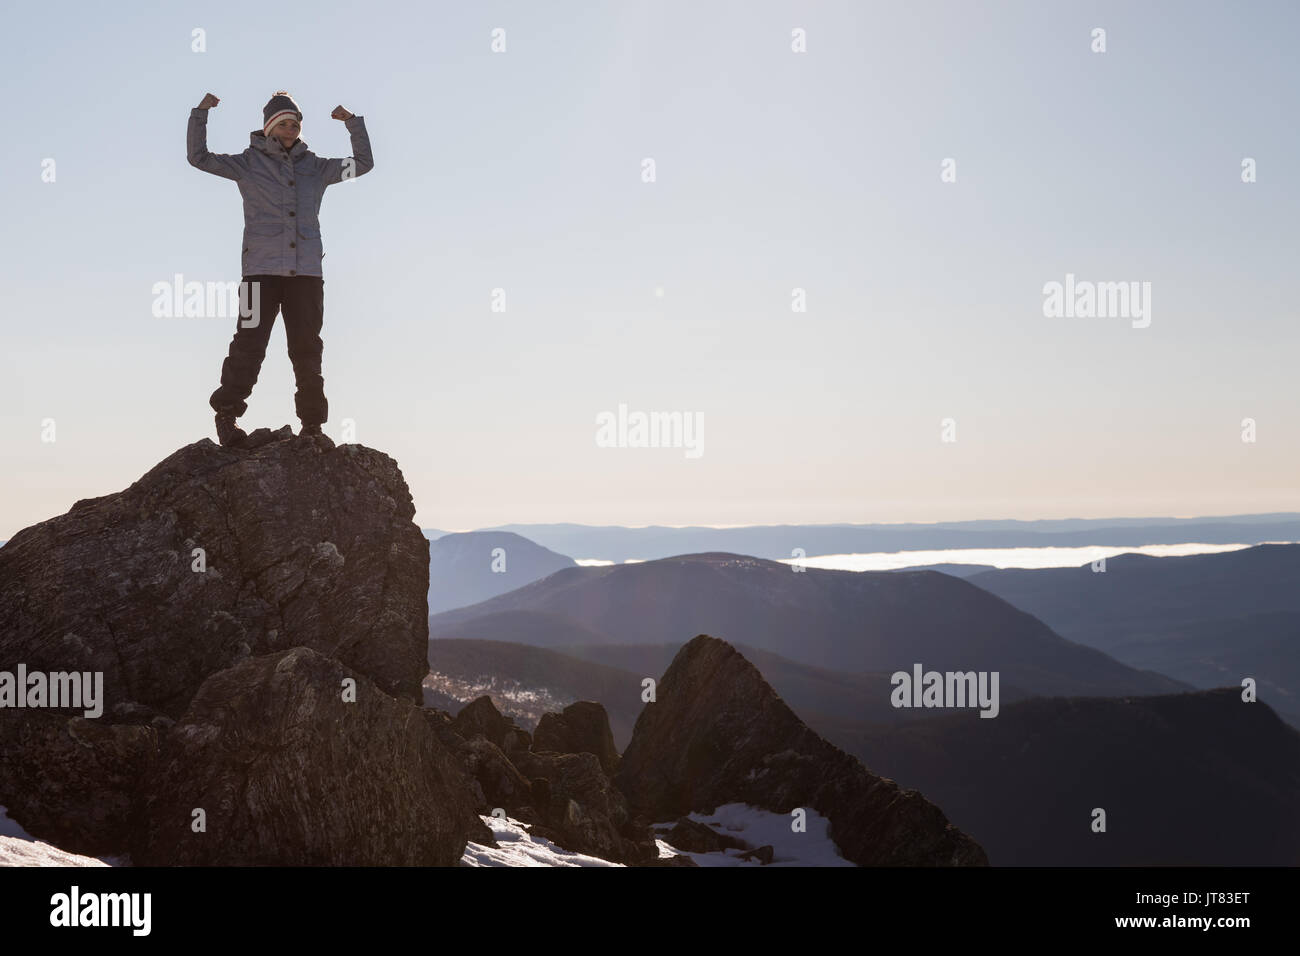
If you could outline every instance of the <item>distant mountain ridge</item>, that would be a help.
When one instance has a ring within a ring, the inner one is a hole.
[[[973,564],[943,563],[939,564],[917,565],[893,570],[919,571],[923,570],[934,571],[962,578],[968,578],[976,574],[991,570],[996,570],[996,567],[991,565]]]
[[[499,531],[446,534],[430,542],[429,613],[435,613],[479,602],[521,587],[563,568],[577,566],[572,558],[556,553],[514,533]]]
[[[705,553],[624,565],[569,568],[488,601],[430,617],[430,638],[493,638],[553,647],[580,644],[663,644],[684,633],[708,633],[810,665],[846,673],[910,671],[915,662],[936,670],[998,671],[1006,683],[1040,695],[1110,695],[1170,693],[1188,687],[1161,675],[1136,671],[1093,649],[1064,640],[1040,621],[961,579],[935,572],[854,572],[813,569],[797,572],[787,565],[737,554]],[[520,615],[512,633],[493,632],[476,619],[507,612],[540,612],[535,624]]]
[[[1130,553],[1107,559],[1105,572],[1094,572],[1090,566],[1034,570],[1002,569],[978,574],[966,579],[1040,619],[1068,639],[1097,648],[1133,666],[1153,669],[1198,687],[1238,685],[1245,676],[1257,679],[1261,695],[1286,719],[1295,723],[1300,712],[1300,544],[1277,544],[1224,553],[1158,558]]]
[[[848,553],[975,548],[1070,547],[1101,545],[1124,547],[1163,544],[1256,544],[1271,541],[1300,541],[1300,513],[1273,513],[1269,514],[1178,518],[1165,517],[1023,521],[1007,520],[981,520],[943,523],[758,525],[733,528],[647,526],[638,528],[573,524],[511,524],[477,530],[514,532],[554,551],[581,559],[603,559],[619,563],[630,560],[650,560],[688,553],[721,552],[742,553],[773,560],[789,560],[799,547],[806,556]]]

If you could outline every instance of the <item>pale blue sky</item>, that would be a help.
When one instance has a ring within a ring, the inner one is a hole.
[[[242,152],[271,92],[287,88],[304,110],[303,140],[323,157],[349,154],[347,131],[328,114],[339,102],[367,119],[377,166],[368,176],[328,190],[320,215],[325,245],[324,373],[334,438],[343,418],[356,420],[356,440],[394,456],[411,484],[421,526],[456,529],[516,522],[728,524],[1300,511],[1300,400],[1297,396],[1300,15],[1287,3],[791,3],[703,2],[314,4],[296,9],[247,2],[15,5],[6,10],[0,40],[6,132],[0,151],[4,324],[0,366],[0,540],[85,498],[121,490],[178,447],[215,434],[208,405],[231,334],[229,319],[153,319],[151,286],[162,280],[238,280],[241,210],[237,186],[187,165],[184,138],[189,111],[209,89],[223,101],[209,119],[209,149]],[[1070,272],[1082,279],[1152,282],[1152,321],[1044,318],[1041,286]],[[595,416],[619,407],[703,415],[705,450],[597,448]],[[294,424],[291,371],[279,320],[243,426]],[[942,418],[957,419],[957,443],[939,442]],[[807,29],[808,53],[790,52],[792,28]],[[1240,161],[1256,158],[1259,182],[1241,183]],[[807,289],[808,313],[791,313],[792,288]],[[1090,30],[1107,29],[1107,53],[1090,52]],[[1240,421],[1257,419],[1258,442],[1240,442]],[[957,183],[939,182],[944,157],[957,159]],[[492,28],[505,28],[508,53],[490,52]],[[207,53],[190,52],[192,28],[207,30]],[[640,182],[642,158],[656,159],[658,182]],[[489,311],[495,287],[506,289],[507,313]],[[41,182],[42,159],[56,159],[57,182]],[[41,442],[42,419],[56,420],[57,442]]]

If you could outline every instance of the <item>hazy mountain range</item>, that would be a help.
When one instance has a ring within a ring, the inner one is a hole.
[[[578,559],[648,560],[682,554],[722,551],[778,560],[791,558],[798,547],[807,555],[974,548],[1075,547],[1088,545],[1131,546],[1192,543],[1223,544],[1253,544],[1274,541],[1300,541],[1300,513],[1267,514],[1181,518],[1156,517],[1025,521],[985,520],[942,523],[779,525],[727,528],[650,526],[641,528],[571,524],[511,524],[478,530],[516,533],[541,546]],[[426,528],[425,535],[435,540],[446,532]]]
[[[1169,693],[1187,686],[1165,676],[1130,668],[1095,650],[1063,639],[1038,620],[964,580],[935,572],[856,572],[813,569],[795,571],[786,564],[734,554],[706,553],[624,565],[568,568],[491,600],[430,616],[430,638],[489,638],[550,647],[579,644],[665,644],[699,632],[781,655],[801,663],[847,673],[910,671],[915,662],[939,671],[998,671],[1006,683],[1037,695],[1077,694],[1110,695]],[[509,613],[511,618],[478,619]]]
[[[1064,637],[1101,650],[1131,666],[1154,670],[1198,687],[1238,686],[1244,677],[1254,677],[1262,697],[1294,724],[1300,714],[1300,544],[1267,545],[1226,553],[1157,558],[1130,554],[1107,559],[1104,572],[1094,572],[1090,567],[1029,570],[995,570],[971,576],[968,580],[1040,619]]]

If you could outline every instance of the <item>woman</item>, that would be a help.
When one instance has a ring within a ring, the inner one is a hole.
[[[365,174],[373,168],[373,158],[364,120],[338,105],[330,116],[344,122],[351,136],[353,157],[328,160],[314,155],[300,138],[302,114],[288,93],[279,90],[263,108],[263,128],[250,133],[250,145],[242,154],[213,154],[206,147],[207,111],[220,101],[209,92],[191,112],[187,138],[188,160],[194,167],[238,182],[244,207],[241,302],[257,304],[251,316],[241,316],[222,368],[220,387],[210,397],[220,444],[238,447],[247,436],[234,421],[248,410],[246,401],[257,379],[275,317],[283,310],[289,354],[296,378],[295,410],[302,423],[301,435],[319,435],[329,412],[321,374],[323,303],[323,249],[318,216],[325,187]]]

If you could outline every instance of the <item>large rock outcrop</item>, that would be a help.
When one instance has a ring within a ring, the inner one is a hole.
[[[31,835],[83,854],[133,854],[140,863],[455,863],[468,839],[491,839],[474,812],[478,787],[419,707],[426,665],[428,549],[406,484],[394,460],[373,449],[294,435],[287,428],[254,432],[247,447],[230,450],[206,439],[178,450],[121,493],[77,502],[69,513],[23,530],[0,549],[0,670],[102,673],[102,716],[86,718],[79,709],[0,709],[0,802]],[[194,832],[192,810],[205,810],[207,833]],[[343,699],[343,680],[356,681],[356,701]]]
[[[25,662],[29,670],[101,671],[109,706],[134,701],[178,719],[205,678],[242,658],[302,646],[311,647],[370,677],[386,693],[421,703],[420,683],[426,673],[428,544],[414,519],[414,504],[397,464],[385,454],[359,445],[332,446],[328,438],[294,439],[286,426],[282,437],[249,451],[223,448],[206,439],[179,449],[122,492],[77,502],[67,514],[19,531],[0,551],[0,662]],[[203,550],[204,570],[196,570],[196,549]]]
[[[616,784],[628,799],[631,810],[661,821],[675,819],[693,811],[712,812],[718,805],[738,801],[784,814],[802,806],[829,818],[831,836],[845,858],[862,865],[987,865],[987,856],[977,843],[949,823],[942,812],[915,790],[901,790],[894,782],[877,776],[804,725],[745,658],[724,641],[700,634],[681,649],[656,687],[656,701],[645,705],[621,762]]]
[[[418,707],[383,693],[371,681],[306,647],[250,659],[207,679],[184,716],[166,735],[155,770],[156,785],[146,807],[147,835],[133,856],[142,865],[456,865],[467,840],[490,841],[492,836],[477,815],[469,779],[455,754],[442,744]],[[204,830],[195,832],[195,809],[204,810]],[[355,683],[355,700],[345,699],[344,680]]]

